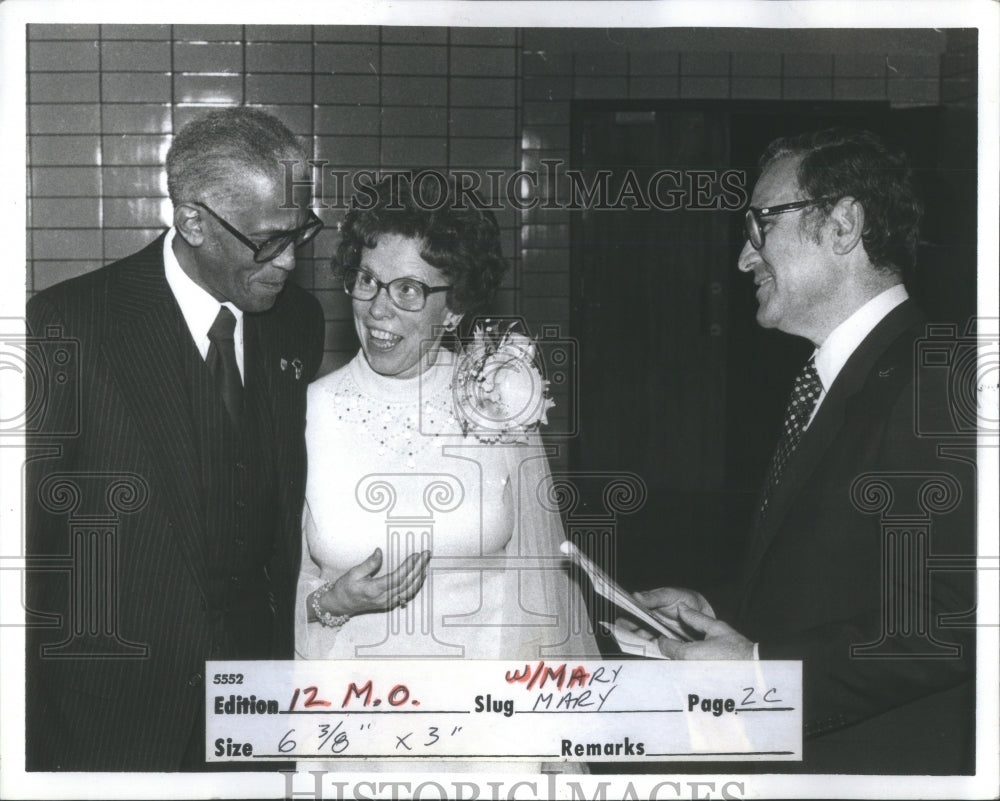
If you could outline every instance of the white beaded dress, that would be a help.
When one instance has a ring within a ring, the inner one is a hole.
[[[486,444],[463,434],[452,408],[453,353],[443,349],[434,364],[412,380],[375,374],[361,351],[348,365],[318,380],[309,387],[306,432],[308,463],[302,564],[297,596],[296,649],[299,659],[396,658],[534,659],[562,657],[601,658],[588,626],[582,595],[558,550],[564,535],[550,495],[548,462],[536,434],[525,444]],[[369,557],[376,546],[383,549],[382,575],[392,570],[410,553],[427,549],[432,553],[424,586],[404,609],[357,615],[338,629],[307,622],[306,599],[311,592]],[[462,770],[461,763],[436,764],[438,770]]]

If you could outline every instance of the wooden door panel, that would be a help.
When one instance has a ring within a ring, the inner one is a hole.
[[[581,212],[576,241],[580,256],[576,278],[575,325],[581,340],[581,436],[577,448],[578,463],[636,472],[656,490],[689,490],[720,486],[724,479],[725,357],[724,307],[727,278],[727,225],[723,214],[685,208],[587,209]],[[643,189],[663,170],[704,172],[725,169],[728,139],[724,121],[718,114],[696,111],[654,115],[636,123],[633,117],[623,123],[611,111],[588,114],[583,121],[584,146],[580,166],[590,186],[601,169],[610,171],[608,199],[616,199],[627,181]],[[664,201],[677,184],[668,178],[659,183]]]

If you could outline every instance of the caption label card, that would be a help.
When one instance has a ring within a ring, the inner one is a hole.
[[[206,666],[206,754],[208,761],[383,759],[491,759],[548,761],[801,760],[801,662],[679,662],[659,660],[551,661],[524,662],[473,660],[209,661]]]

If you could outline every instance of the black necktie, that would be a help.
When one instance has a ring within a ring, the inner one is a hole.
[[[780,438],[772,458],[767,475],[763,497],[759,511],[759,515],[761,522],[766,518],[768,505],[771,495],[780,482],[783,472],[811,417],[823,388],[813,360],[811,358],[796,377],[786,410]]]
[[[234,425],[239,426],[242,409],[242,383],[236,359],[234,337],[236,322],[235,316],[227,307],[222,306],[208,333],[210,342],[206,362],[215,387],[222,397]]]

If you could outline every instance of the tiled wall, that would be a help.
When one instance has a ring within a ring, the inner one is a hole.
[[[256,104],[273,112],[312,145],[312,155],[341,170],[423,169],[515,172],[519,165],[519,50],[516,30],[323,26],[33,25],[28,30],[29,265],[28,290],[36,291],[138,250],[169,224],[171,212],[162,165],[172,134],[205,109],[219,105]],[[329,226],[303,254],[294,279],[316,292],[328,319],[325,372],[345,362],[356,347],[346,296],[332,282],[327,261],[336,244],[335,224],[344,211],[333,208],[318,211]],[[519,276],[519,219],[509,210],[499,212],[504,250],[513,267],[492,311],[514,314]],[[326,205],[344,205],[350,181],[324,176],[321,189]]]
[[[238,103],[264,105],[312,144],[313,155],[342,170],[425,168],[516,171],[537,168],[543,158],[570,159],[570,103],[577,99],[887,100],[895,105],[975,104],[975,37],[952,32],[782,31],[738,29],[558,30],[308,26],[32,25],[28,31],[29,291],[35,291],[131,252],[154,237],[170,219],[162,163],[173,132],[206,107]],[[513,266],[494,312],[523,314],[531,324],[569,325],[569,212],[537,209],[519,212],[499,211],[505,251]],[[320,211],[330,227],[304,255],[295,279],[318,294],[328,317],[326,370],[344,362],[355,346],[345,296],[334,287],[325,261],[336,245],[332,228],[342,211]],[[328,178],[322,188],[325,202],[343,201],[343,186]]]

